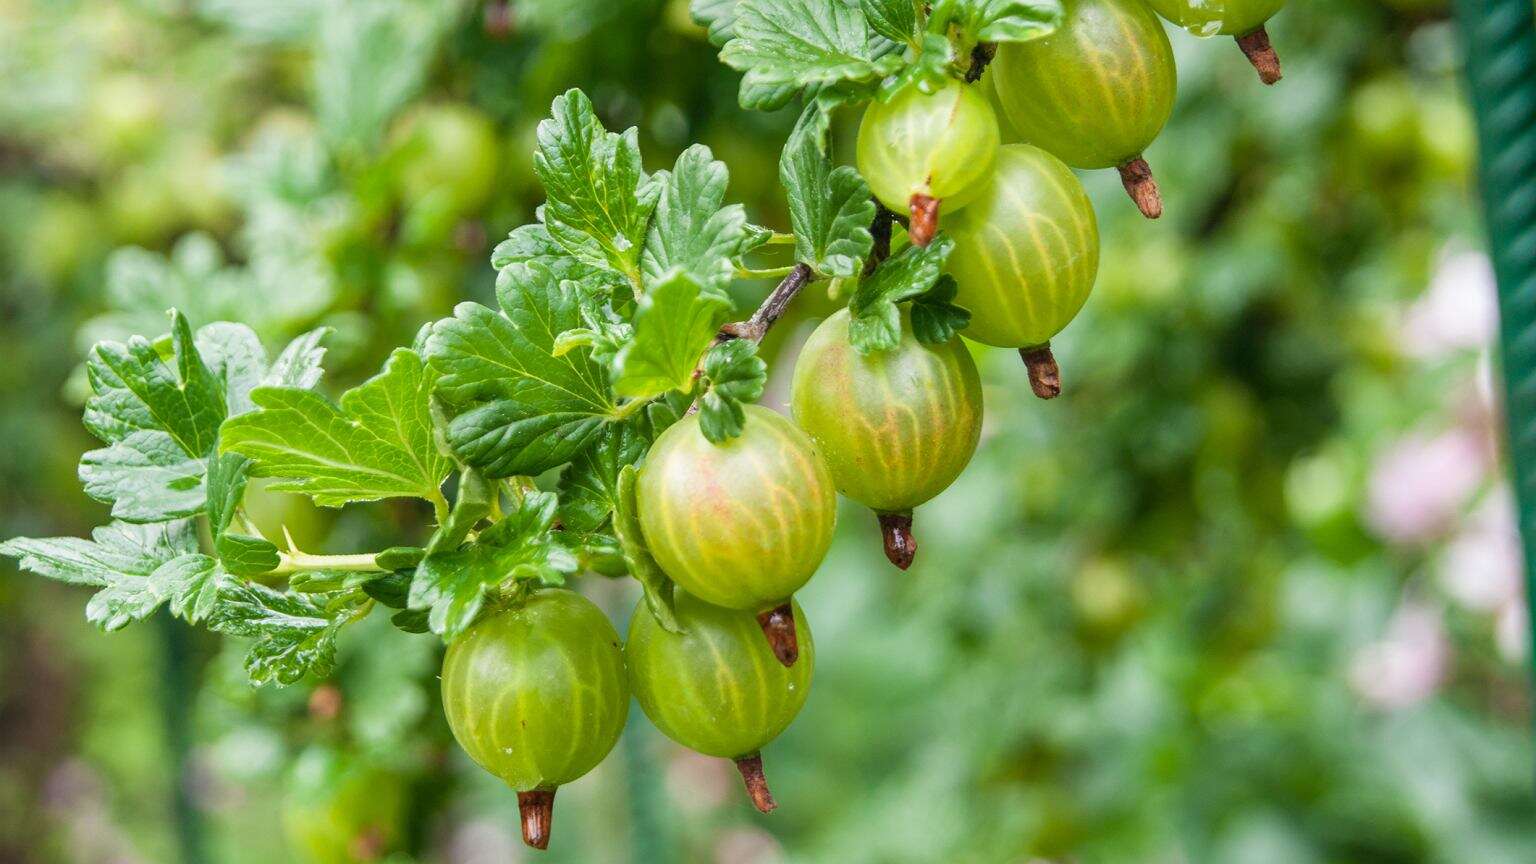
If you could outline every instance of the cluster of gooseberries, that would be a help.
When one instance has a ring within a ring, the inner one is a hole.
[[[635,610],[625,642],[593,603],[566,589],[542,589],[478,623],[449,647],[442,671],[443,704],[452,732],[473,760],[517,790],[526,842],[541,849],[548,843],[555,788],[587,773],[611,751],[625,724],[631,693],[660,731],[687,748],[736,761],[754,804],[765,813],[773,808],[759,752],[791,723],[806,700],[815,661],[810,628],[793,596],[815,573],[832,542],[837,491],[877,512],[889,559],[904,570],[913,563],[912,510],[950,486],[971,459],[979,439],[983,406],[976,364],[959,338],[931,345],[916,338],[907,312],[897,346],[864,354],[850,344],[850,314],[845,309],[823,321],[796,360],[791,399],[794,422],[761,406],[746,406],[742,435],[718,445],[705,439],[698,416],[685,417],[657,438],[638,474],[638,516],[649,552],[676,584],[675,629],[667,629],[642,605]],[[1137,207],[1149,218],[1161,216],[1162,202],[1142,152],[1160,132],[1172,110],[1176,76],[1170,43],[1153,10],[1198,34],[1234,34],[1267,84],[1279,79],[1279,66],[1263,26],[1284,0],[1067,0],[1062,26],[1047,38],[1000,46],[987,71],[926,90],[913,86],[866,110],[859,132],[856,163],[878,200],[892,211],[908,213],[908,238],[919,247],[934,241],[941,211],[954,246],[946,268],[956,285],[956,303],[973,313],[965,336],[979,343],[1019,350],[1037,396],[1058,396],[1061,384],[1049,343],[1082,309],[1097,276],[1100,240],[1091,201],[1071,169],[1117,168]]]

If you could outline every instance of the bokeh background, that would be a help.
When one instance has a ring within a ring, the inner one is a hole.
[[[1104,268],[1087,311],[1057,343],[1068,394],[1050,405],[1033,399],[1015,355],[979,350],[989,417],[978,458],[952,490],[919,511],[920,562],[906,575],[884,564],[872,517],[846,506],[833,554],[801,599],[817,633],[818,678],[803,716],[764,756],[782,809],[767,819],[749,810],[731,765],[680,751],[634,712],[626,738],[599,770],[561,792],[549,862],[847,862],[1262,864],[1536,861],[1528,633],[1493,382],[1494,293],[1472,196],[1475,143],[1459,75],[1458,39],[1440,0],[1297,0],[1270,27],[1288,73],[1280,87],[1263,89],[1232,42],[1173,34],[1182,81],[1175,120],[1149,153],[1169,206],[1161,223],[1144,222],[1104,171],[1086,177],[1104,229]],[[787,227],[775,163],[793,114],[745,114],[735,105],[737,75],[724,67],[678,0],[0,0],[0,536],[84,534],[106,514],[79,491],[74,463],[91,442],[79,423],[82,354],[95,339],[161,331],[173,304],[196,320],[243,319],[273,342],[322,322],[335,327],[326,387],[355,384],[423,323],[491,290],[490,247],[541,202],[530,164],[533,129],[559,91],[584,87],[611,129],[638,125],[648,169],[663,167],[696,139],[725,161],[754,221]],[[452,747],[436,703],[437,645],[374,620],[348,630],[339,671],[326,689],[250,690],[233,646],[161,619],[107,637],[82,620],[83,593],[0,566],[0,863],[304,862],[285,835],[341,833],[358,812],[398,826],[378,843],[391,863],[485,864],[531,859],[517,842],[514,799]],[[268,531],[286,523],[306,548],[342,552],[419,538],[421,513],[387,506],[329,512],[259,490],[248,503]],[[793,349],[831,302],[808,297],[774,335],[768,404],[783,405]],[[632,585],[588,576],[582,586],[622,623],[636,600]],[[745,306],[766,288],[738,285]]]

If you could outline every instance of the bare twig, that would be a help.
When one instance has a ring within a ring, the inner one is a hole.
[[[785,312],[790,304],[805,286],[812,280],[814,273],[807,264],[796,264],[792,270],[767,297],[748,320],[722,325],[714,343],[721,344],[732,339],[748,339],[754,342],[761,342],[771,328]]]

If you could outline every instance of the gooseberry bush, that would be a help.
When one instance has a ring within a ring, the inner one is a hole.
[[[167,332],[98,343],[88,355],[85,425],[105,445],[82,456],[78,474],[88,496],[110,505],[112,521],[88,538],[10,539],[0,550],[41,576],[96,588],[85,615],[108,631],[166,612],[249,643],[246,668],[253,684],[321,683],[333,670],[338,633],[368,615],[387,614],[398,629],[443,639],[442,700],[449,727],[471,759],[517,791],[526,842],[548,844],[555,791],[600,764],[622,734],[631,693],[658,728],[685,747],[736,761],[755,805],[772,810],[760,751],[791,723],[808,696],[815,661],[810,626],[794,595],[812,578],[832,542],[838,492],[876,512],[888,558],[904,570],[914,562],[913,510],[946,489],[964,470],[979,442],[984,410],[976,364],[963,338],[1020,351],[1037,396],[1062,392],[1050,342],[1086,304],[1098,270],[1099,236],[1093,207],[1072,169],[1118,168],[1140,210],[1156,218],[1163,206],[1143,153],[1171,113],[1176,78],[1168,38],[1152,7],[1178,25],[1256,42],[1279,3],[1188,4],[1117,0],[694,0],[693,14],[741,77],[740,104],[763,111],[801,104],[778,167],[789,208],[788,231],[752,224],[742,206],[726,203],[728,168],[697,144],[662,171],[644,169],[635,131],[610,132],[579,89],[560,96],[538,128],[534,168],[547,196],[536,222],[515,228],[494,250],[496,309],[467,301],[393,352],[377,375],[331,400],[320,390],[327,332],[317,328],[270,354],[247,321],[194,321],[173,308]],[[418,499],[433,516],[423,545],[319,555],[255,529],[245,496],[252,478],[332,508],[390,499]],[[799,294],[816,285],[846,303],[811,335],[793,369],[792,420],[758,405],[768,370],[756,347]],[[583,573],[636,579],[644,594],[625,639],[568,581]],[[862,108],[854,166],[836,164],[831,143],[834,114]],[[756,311],[738,317],[727,289],[734,280],[779,280]],[[368,786],[367,777],[333,761],[315,764],[316,783]],[[313,846],[348,846],[327,821],[293,829]],[[393,841],[388,799],[367,820],[375,846]]]

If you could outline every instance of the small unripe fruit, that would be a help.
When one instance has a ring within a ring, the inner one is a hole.
[[[1148,0],[1151,6],[1167,20],[1199,36],[1227,35],[1235,37],[1265,84],[1274,84],[1282,78],[1279,59],[1270,44],[1265,25],[1285,4],[1286,0]]]
[[[295,764],[286,787],[281,817],[287,839],[301,860],[316,864],[358,864],[380,860],[398,848],[406,806],[405,784],[400,777],[333,748],[318,746],[303,751]]]
[[[912,220],[910,235],[917,245],[926,246],[936,232],[939,208],[950,214],[964,206],[979,192],[991,170],[994,152],[1001,140],[996,116],[983,88],[951,80],[936,92],[928,95],[915,86],[906,87],[886,103],[874,102],[866,110],[860,126],[856,151],[857,166],[877,198],[895,213],[909,212]]]
[[[441,677],[444,712],[455,738],[474,761],[518,792],[525,842],[537,848],[547,847],[555,789],[580,777],[599,764],[617,742],[627,716],[629,700],[627,676],[618,635],[601,611],[589,600],[567,589],[538,590],[514,607],[481,620],[448,646]]]
[[[1026,144],[1000,147],[993,180],[979,198],[948,226],[955,245],[946,267],[957,283],[956,303],[973,313],[965,337],[996,347],[1020,349],[1026,358],[1049,359],[1049,342],[1076,317],[1086,301],[1096,280],[1100,248],[1096,217],[1086,192],[1069,167],[1045,151]],[[1047,399],[1059,394],[1059,376],[1052,388],[1053,371],[1031,368],[1036,394]]]
[[[790,604],[800,638],[800,661],[787,668],[777,661],[761,637],[752,614],[713,606],[679,591],[675,605],[677,619],[684,632],[671,633],[661,627],[642,602],[632,617],[626,647],[631,690],[648,718],[669,738],[703,754],[736,760],[756,806],[765,813],[775,806],[763,776],[759,751],[788,727],[805,703],[814,670],[814,642],[800,606]]]
[[[1162,209],[1155,182],[1141,152],[1155,140],[1171,114],[1176,90],[1176,72],[1171,46],[1159,19],[1141,0],[1063,0],[1066,16],[1061,26],[1049,36],[1028,42],[1003,44],[992,67],[995,87],[1011,124],[1023,140],[1047,150],[1073,167],[1087,169],[1118,168],[1128,191],[1148,219],[1160,217]]]
[[[797,361],[792,386],[792,402],[795,418],[817,444],[840,492],[880,513],[886,533],[888,556],[903,569],[911,564],[910,510],[936,496],[954,482],[970,460],[978,444],[983,415],[980,381],[975,363],[959,338],[942,345],[924,345],[913,335],[908,314],[903,314],[901,342],[892,350],[861,354],[849,343],[850,313],[844,308],[824,321],[807,341]],[[887,517],[906,518],[904,526]]]
[[[684,418],[658,437],[639,473],[637,488],[640,521],[647,545],[659,564],[684,590],[713,605],[756,613],[780,607],[811,578],[829,548],[835,525],[836,495],[830,474],[810,439],[788,419],[762,406],[746,405],[743,434],[718,445],[704,438],[697,415]]]

